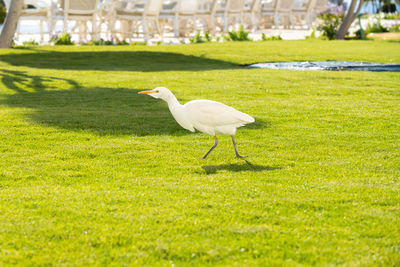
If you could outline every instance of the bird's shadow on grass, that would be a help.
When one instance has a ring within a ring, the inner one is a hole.
[[[255,122],[254,123],[246,124],[245,127],[247,129],[254,129],[267,128],[271,126],[271,123],[266,119],[259,117],[256,116],[255,118]]]
[[[253,164],[247,160],[245,160],[244,159],[245,163],[241,163],[214,165],[208,165],[202,166],[202,168],[206,173],[207,174],[214,174],[221,170],[224,170],[234,172],[251,171],[253,172],[270,171],[282,169],[282,167],[278,166],[272,167],[274,166],[270,166],[258,165]]]

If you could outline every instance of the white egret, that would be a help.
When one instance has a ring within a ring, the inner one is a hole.
[[[217,146],[218,142],[216,135],[221,134],[226,134],[231,136],[237,158],[242,158],[243,156],[239,155],[234,138],[237,128],[249,123],[254,123],[254,118],[233,108],[218,102],[209,100],[194,100],[182,105],[178,101],[172,92],[168,89],[164,87],[159,87],[152,90],[146,91],[140,91],[139,94],[146,94],[155,98],[159,98],[167,102],[171,113],[180,126],[194,133],[195,129],[209,135],[214,136],[215,142],[211,148],[201,159],[205,159],[212,150]]]

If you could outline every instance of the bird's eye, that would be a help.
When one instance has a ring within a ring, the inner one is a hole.
[[[159,90],[154,91],[157,93],[159,93]]]

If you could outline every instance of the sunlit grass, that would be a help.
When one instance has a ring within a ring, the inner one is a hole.
[[[0,50],[0,265],[126,265],[133,264],[156,265],[339,265],[383,265],[396,266],[400,264],[400,104],[400,73],[295,71],[244,69],[241,64],[281,60],[346,60],[400,63],[398,43],[382,42],[274,41],[267,42],[145,47],[51,47]],[[256,123],[239,129],[236,137],[239,151],[247,160],[237,160],[229,137],[221,137],[219,146],[204,160],[199,160],[213,144],[213,138],[200,133],[191,133],[181,128],[171,116],[165,102],[136,94],[139,90],[150,89],[159,86],[169,87],[182,103],[195,99],[212,99],[232,106],[255,117]]]

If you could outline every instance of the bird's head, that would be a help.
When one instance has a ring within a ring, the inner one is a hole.
[[[144,91],[137,92],[140,94],[146,94],[151,96],[155,98],[159,98],[164,100],[167,101],[168,99],[172,94],[172,92],[168,89],[164,87],[158,87],[152,90]]]

